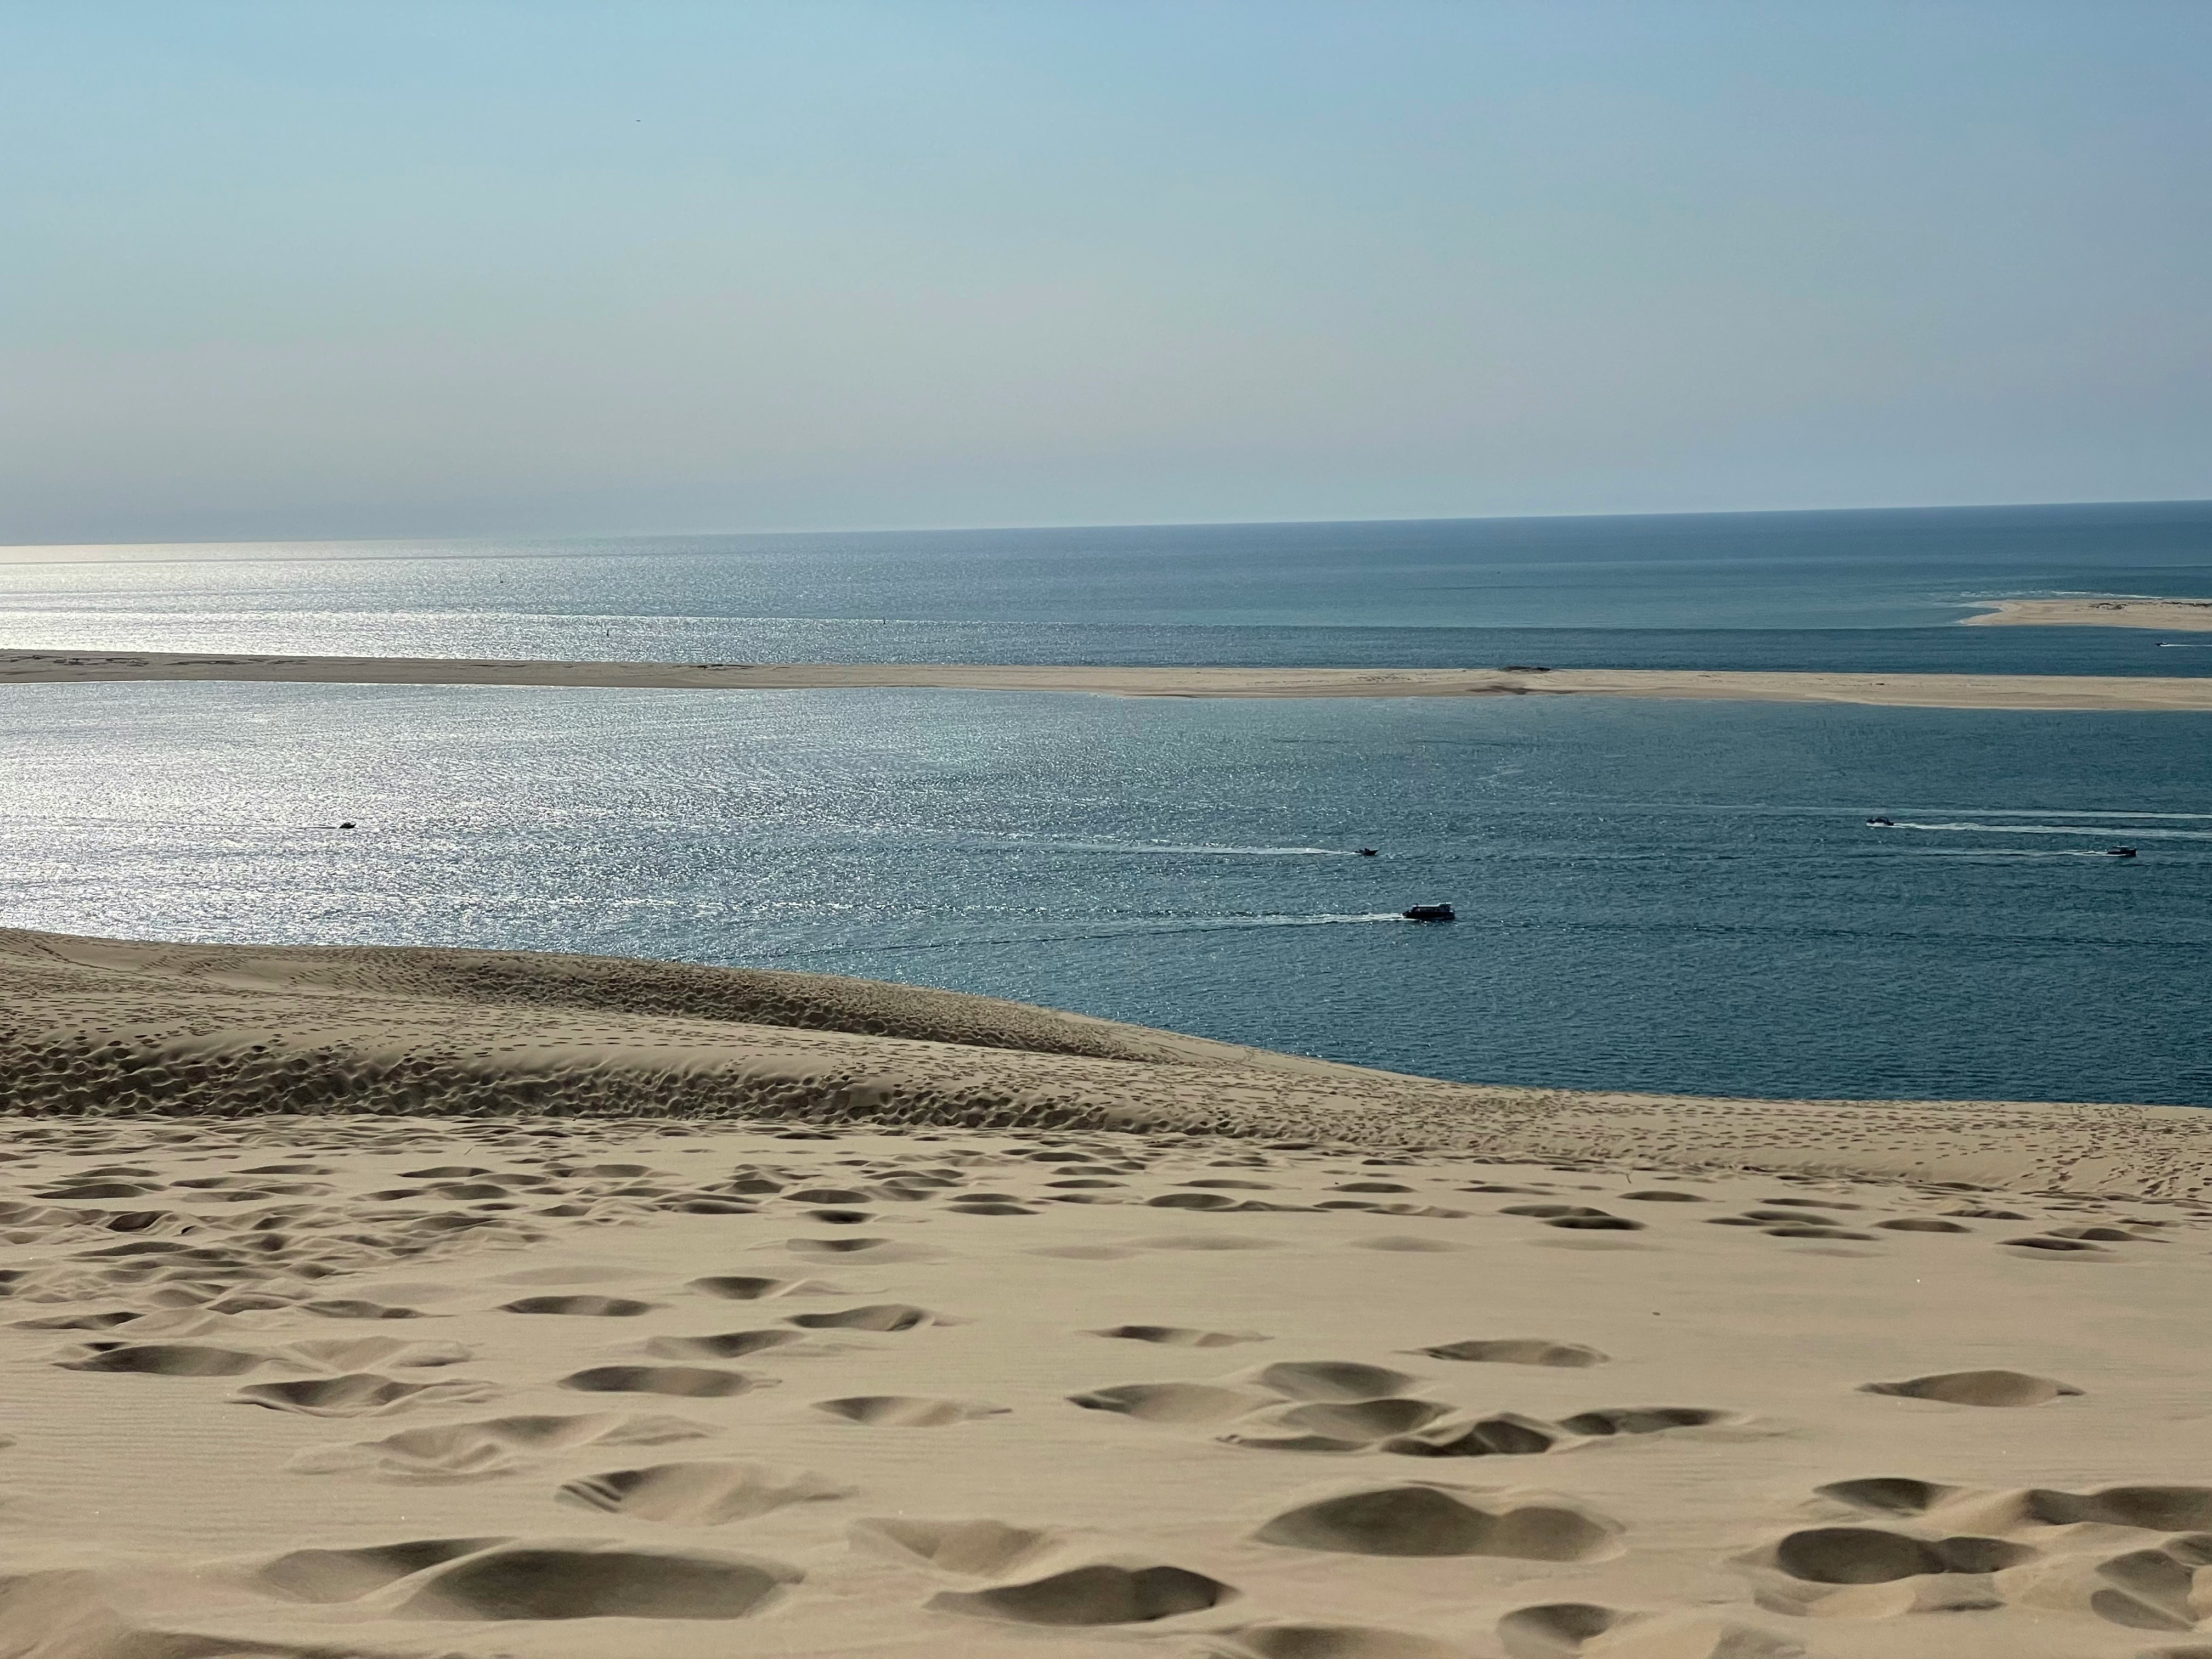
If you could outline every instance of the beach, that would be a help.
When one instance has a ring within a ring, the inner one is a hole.
[[[1807,672],[1516,667],[1497,669],[876,664],[700,664],[118,653],[0,653],[0,684],[157,681],[776,690],[850,689],[902,689],[1050,692],[1163,697],[1449,697],[1525,695],[1860,704],[1895,707],[2074,711],[2212,711],[2212,678],[2087,675]]]
[[[0,1198],[10,1389],[0,1656],[556,1656],[1169,1654],[1230,1659],[1736,1659],[2189,1655],[2199,1534],[2212,1525],[2200,1345],[2177,1311],[2202,1299],[2212,1189],[2212,1122],[2199,1111],[2107,1104],[1698,1099],[1476,1087],[1342,1066],[975,997],[823,976],[521,952],[168,945],[12,932],[0,934],[9,1164]]]
[[[1965,619],[1970,626],[2046,626],[2136,628],[2175,632],[2212,631],[2212,600],[2127,599],[2014,599],[1992,602],[1990,611]]]

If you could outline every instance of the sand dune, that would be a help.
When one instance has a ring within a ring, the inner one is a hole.
[[[37,1112],[550,1114],[1216,1133],[1540,1158],[1645,1157],[1656,1166],[1855,1172],[2124,1195],[2212,1196],[2212,1118],[2193,1109],[2022,1103],[1735,1100],[1458,1085],[1302,1059],[994,1000],[821,975],[520,952],[142,944],[0,929],[0,1070],[9,1106]],[[1174,1195],[1173,1210],[1265,1212],[1266,1194],[1215,1187]],[[878,1261],[917,1246],[861,1235],[822,1241],[813,1253],[825,1267],[850,1255]],[[1567,1209],[1549,1218],[1565,1231],[1632,1231],[1632,1218]],[[747,1201],[740,1194],[696,1197],[703,1212]],[[981,1193],[960,1202],[987,1213],[1007,1201]],[[2095,1250],[2098,1241],[2057,1239],[2044,1247]],[[1379,1206],[1382,1215],[1421,1214],[1412,1202]]]
[[[2212,679],[2180,678],[1573,669],[1149,667],[990,665],[597,663],[436,659],[17,652],[0,654],[0,684],[183,680],[384,684],[539,686],[703,690],[933,689],[1192,697],[1421,697],[1511,695],[1593,695],[1674,699],[1845,702],[1890,706],[2075,710],[2212,710]]]
[[[2124,1106],[1709,1101],[1480,1089],[1304,1061],[977,999],[797,975],[489,953],[139,945],[0,934],[0,1074],[13,1115],[0,1175],[0,1659],[718,1659],[720,1655],[1172,1655],[1177,1659],[2132,1659],[2212,1652],[2212,1439],[2198,1328],[2212,1231],[2203,1115]]]

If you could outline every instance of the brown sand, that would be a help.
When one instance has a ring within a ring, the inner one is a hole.
[[[0,1181],[0,1659],[719,1659],[726,1655],[1174,1656],[1177,1659],[2109,1659],[2204,1654],[2212,1634],[2212,1419],[2203,1402],[2212,1114],[2124,1106],[1698,1100],[1466,1087],[1300,1060],[981,999],[816,976],[509,953],[157,945],[0,932],[0,1100],[15,1112]]]
[[[688,690],[936,689],[1195,697],[1358,697],[1589,695],[1674,699],[1842,702],[1893,706],[2078,711],[2212,711],[2212,678],[2127,677],[1612,670],[1152,667],[979,665],[797,665],[605,663],[427,659],[20,652],[0,654],[0,684],[194,680],[381,684],[527,685]]]
[[[2212,600],[2185,600],[2124,599],[2021,599],[1994,602],[1990,611],[1965,619],[1969,625],[2109,626],[2156,629],[2163,631],[2212,631]]]

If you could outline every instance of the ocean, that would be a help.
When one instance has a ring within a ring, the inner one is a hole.
[[[753,693],[204,684],[18,685],[0,691],[0,919],[10,925],[144,938],[510,945],[787,967],[946,986],[1395,1069],[1528,1085],[1771,1094],[2212,1102],[2212,717],[1571,699],[1211,701],[883,691]],[[2084,593],[2212,596],[2212,506],[2186,505],[1425,524],[128,550],[0,555],[0,646],[677,659],[1463,664],[2192,674],[2212,673],[2212,635],[1955,626],[1978,599]],[[1458,906],[1455,925],[1407,924],[1400,909],[1441,899]]]

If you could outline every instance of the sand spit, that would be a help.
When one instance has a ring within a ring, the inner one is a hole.
[[[1840,702],[1888,706],[2072,711],[2212,711],[2212,678],[1571,669],[1425,669],[1051,666],[990,665],[796,665],[601,663],[425,659],[21,652],[0,654],[0,684],[183,680],[335,684],[535,686],[703,690],[933,689],[1192,697],[1359,697],[1592,695],[1669,699]]]
[[[2199,1318],[2212,1269],[2212,1113],[2114,1106],[1715,1101],[1474,1088],[1300,1060],[999,1001],[819,976],[515,953],[137,944],[0,932],[0,1659],[721,1659],[722,1655],[1235,1659],[2192,1659],[2212,1651],[2212,1444]]]
[[[2134,599],[2016,599],[1994,602],[1987,612],[1965,619],[1969,625],[1998,626],[2014,625],[2126,627],[2174,632],[2212,631],[2212,601]]]

